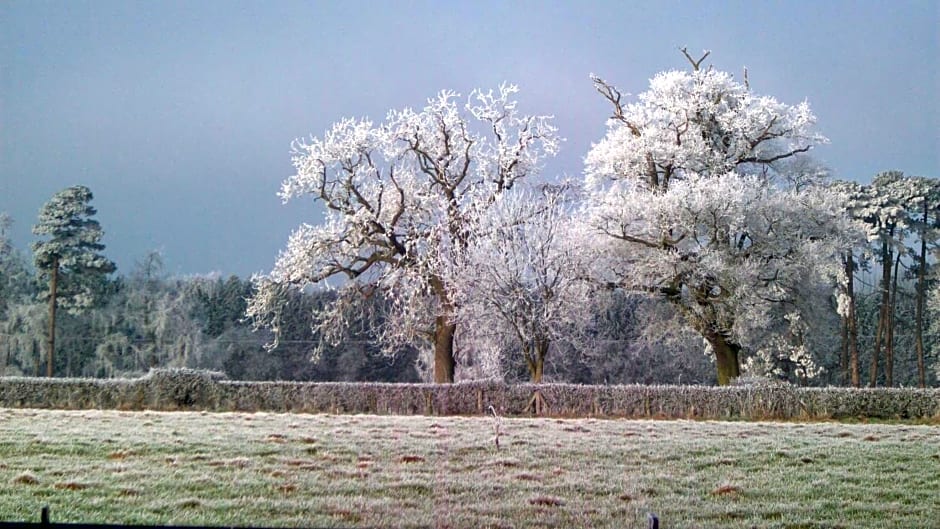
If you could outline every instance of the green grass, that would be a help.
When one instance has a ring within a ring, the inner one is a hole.
[[[449,528],[574,527],[645,528],[647,511],[658,513],[665,528],[821,528],[940,527],[940,427],[927,425],[523,419],[501,419],[500,449],[495,449],[493,418],[87,411],[0,410],[0,521],[36,521],[41,505],[50,505],[53,522],[341,527],[445,527]]]

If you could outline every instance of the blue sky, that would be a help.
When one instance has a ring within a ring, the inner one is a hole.
[[[248,274],[269,270],[292,229],[302,222],[317,223],[323,213],[312,200],[282,205],[276,195],[281,181],[291,174],[290,141],[297,137],[318,135],[343,116],[383,118],[389,108],[416,107],[444,87],[463,92],[508,81],[521,85],[520,106],[526,112],[554,114],[565,141],[561,155],[547,164],[546,173],[577,176],[590,143],[601,138],[609,108],[593,90],[588,75],[595,72],[628,93],[641,93],[657,71],[687,67],[678,47],[712,50],[711,64],[737,74],[746,65],[753,90],[792,104],[807,99],[820,119],[818,129],[832,141],[813,153],[839,177],[867,182],[878,170],[897,169],[909,174],[939,177],[940,108],[940,5],[939,1],[549,2],[427,1],[244,2],[22,1],[0,2],[0,208],[15,219],[14,242],[26,252],[38,210],[55,191],[80,183],[92,188],[109,255],[125,274],[148,250],[162,251],[170,273]]]

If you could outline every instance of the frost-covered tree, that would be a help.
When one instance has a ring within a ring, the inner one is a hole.
[[[9,234],[13,224],[13,219],[4,212],[0,212],[0,317],[2,317],[8,305],[25,297],[32,287],[26,263],[23,257],[13,245]]]
[[[3,345],[2,356],[0,363],[0,376],[7,375],[19,375],[40,376],[40,345],[46,330],[45,321],[45,309],[42,304],[31,300],[20,300],[8,304],[3,317],[0,321],[0,333]]]
[[[940,282],[936,282],[930,289],[926,296],[925,310],[928,317],[929,323],[926,328],[927,334],[933,337],[932,346],[928,348],[932,353],[934,358],[933,365],[930,369],[933,373],[935,380],[940,380],[940,338],[940,307]]]
[[[471,218],[520,180],[537,172],[544,157],[556,153],[559,140],[548,116],[521,115],[513,98],[518,88],[504,84],[496,91],[474,91],[463,105],[455,92],[443,91],[418,112],[409,108],[391,111],[384,122],[376,124],[367,119],[345,119],[337,123],[320,138],[295,142],[293,163],[297,173],[284,181],[280,195],[285,200],[313,196],[327,208],[326,218],[318,225],[304,224],[294,232],[271,273],[255,278],[256,293],[248,305],[248,314],[258,325],[277,329],[285,291],[330,283],[339,290],[337,301],[312,318],[325,337],[335,336],[352,318],[361,316],[363,296],[383,296],[391,307],[381,338],[389,349],[419,341],[432,344],[435,382],[451,382],[454,375],[454,338],[457,327],[453,287],[445,282],[439,266],[452,260],[454,252],[466,243]]]
[[[195,367],[206,340],[203,331],[203,325],[196,317],[196,297],[194,293],[201,282],[215,283],[214,279],[207,281],[201,278],[171,278],[165,274],[160,253],[150,252],[137,262],[129,275],[118,280],[118,288],[105,305],[87,315],[88,324],[99,337],[96,341],[95,358],[86,368],[86,374],[107,377],[141,373],[152,367]]]
[[[937,205],[930,206],[932,194],[930,180],[905,177],[901,171],[887,171],[877,174],[870,185],[862,185],[852,182],[839,182],[838,186],[847,193],[848,200],[846,206],[849,214],[864,224],[871,247],[865,252],[873,256],[880,270],[878,318],[874,336],[869,374],[869,385],[874,387],[879,379],[879,365],[884,351],[884,382],[889,386],[893,385],[896,320],[896,307],[898,303],[898,287],[901,271],[906,265],[927,267],[926,257],[928,241],[936,237],[929,225],[930,210]],[[922,242],[922,248],[918,251],[908,245],[913,239]],[[917,328],[922,328],[923,306],[918,311],[919,316]],[[919,283],[918,289],[925,288]]]
[[[460,338],[475,345],[479,356],[488,353],[521,355],[533,383],[542,382],[546,357],[552,349],[566,344],[583,346],[593,317],[590,286],[587,280],[587,258],[580,240],[574,239],[569,220],[573,192],[565,186],[544,186],[538,190],[514,190],[496,198],[493,204],[473,222],[466,248],[458,255],[450,281],[454,286],[457,320],[467,324]],[[503,365],[499,358],[490,358],[487,363],[492,366]]]
[[[901,260],[906,252],[905,240],[909,234],[910,220],[910,213],[907,206],[912,196],[912,190],[907,184],[902,173],[898,171],[889,171],[878,174],[868,188],[868,203],[855,214],[868,225],[869,239],[876,244],[882,275],[880,288],[881,300],[878,323],[869,374],[869,385],[874,388],[878,379],[878,366],[880,353],[883,347],[885,354],[885,384],[890,387],[893,383],[895,312],[898,277],[901,266]]]
[[[35,304],[31,302],[34,294],[34,285],[31,280],[26,261],[13,245],[9,233],[14,221],[7,213],[0,212],[0,377],[9,373],[11,364],[20,360],[14,357],[21,352],[30,350],[32,344],[27,342],[24,331],[29,325],[35,323]],[[21,370],[12,372],[20,374]]]
[[[843,213],[839,194],[796,178],[787,178],[788,160],[827,140],[811,130],[816,119],[806,102],[792,106],[752,93],[747,83],[739,83],[728,73],[700,66],[705,57],[694,61],[686,52],[692,71],[669,71],[656,75],[635,102],[626,104],[619,89],[594,76],[595,87],[614,107],[604,139],[593,145],[586,158],[589,224],[600,235],[602,280],[610,285],[648,293],[671,302],[690,325],[704,338],[716,361],[719,384],[726,384],[740,373],[742,351],[786,347],[789,355],[804,363],[808,360],[804,337],[813,322],[802,317],[799,306],[808,296],[808,288],[824,281],[834,284],[841,270],[837,260],[857,232]],[[788,339],[772,344],[765,333],[760,344],[752,342],[758,331],[785,317]]]
[[[926,304],[928,288],[928,254],[930,250],[935,250],[940,239],[940,182],[936,178],[916,177],[912,179],[913,195],[919,197],[919,204],[909,204],[914,231],[919,242],[919,251],[911,250],[917,259],[915,268],[917,281],[915,304],[915,353],[917,358],[918,384],[921,388],[926,387],[925,347],[924,343]]]
[[[695,61],[687,54],[693,71],[669,71],[658,74],[651,80],[649,90],[639,95],[635,103],[625,104],[620,90],[598,77],[592,77],[597,91],[613,105],[613,115],[608,121],[608,132],[601,141],[593,145],[586,158],[586,170],[589,182],[596,186],[610,180],[627,180],[650,191],[667,191],[672,182],[693,174],[701,176],[719,176],[732,171],[742,174],[769,174],[788,166],[787,160],[829,140],[812,130],[816,119],[807,102],[792,106],[781,103],[772,97],[754,95],[747,84],[736,82],[731,74],[710,68],[699,68],[706,55]]]
[[[54,369],[56,311],[59,306],[74,314],[80,313],[94,303],[97,284],[105,276],[115,270],[114,264],[99,253],[105,248],[100,242],[103,232],[98,221],[92,218],[97,212],[90,204],[94,196],[86,186],[73,186],[58,192],[41,208],[37,224],[33,228],[33,234],[47,238],[33,243],[34,263],[42,279],[48,282],[48,290],[44,295],[48,297],[47,367],[46,375],[52,377]]]
[[[843,378],[854,387],[860,387],[861,381],[859,346],[859,318],[858,309],[859,303],[856,290],[856,275],[860,266],[865,265],[869,254],[867,241],[861,241],[857,248],[848,248],[842,257],[842,261],[844,269],[840,295],[842,301],[841,352],[841,363],[844,374]],[[830,185],[833,190],[840,193],[844,198],[846,212],[854,218],[862,220],[859,215],[861,211],[868,208],[871,201],[870,190],[865,186],[853,181],[834,181]],[[873,236],[869,229],[868,237]]]

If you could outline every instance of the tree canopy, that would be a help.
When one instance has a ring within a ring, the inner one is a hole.
[[[548,116],[521,115],[513,98],[518,89],[505,83],[495,91],[474,90],[464,105],[458,103],[459,94],[447,90],[430,99],[422,110],[392,110],[381,125],[366,119],[343,119],[321,137],[295,143],[293,163],[297,173],[284,182],[280,196],[285,200],[312,195],[327,207],[327,218],[319,225],[302,224],[291,236],[286,250],[279,256],[272,273],[256,278],[257,291],[247,311],[261,324],[277,328],[278,299],[286,288],[303,289],[336,278],[341,282],[338,303],[316,316],[322,330],[342,328],[351,308],[358,306],[365,295],[387,298],[390,309],[382,341],[391,347],[422,341],[433,346],[434,381],[453,382],[456,322],[452,289],[444,280],[441,268],[466,241],[472,218],[491,204],[498,195],[539,170],[542,159],[557,152],[559,140]]]
[[[602,235],[600,247],[604,257],[598,277],[606,284],[658,296],[672,303],[706,342],[716,358],[719,384],[726,384],[739,375],[743,345],[753,345],[755,331],[765,327],[772,312],[777,321],[800,322],[800,300],[806,300],[808,287],[821,281],[834,283],[840,272],[835,259],[859,234],[843,212],[841,195],[819,186],[789,186],[785,161],[826,140],[811,129],[816,119],[805,102],[791,107],[768,96],[759,96],[725,72],[700,67],[702,60],[690,59],[692,72],[669,71],[656,75],[635,103],[625,104],[619,90],[595,76],[595,88],[614,106],[605,137],[593,146],[586,158],[588,230]],[[803,327],[790,325],[791,351],[798,354]]]

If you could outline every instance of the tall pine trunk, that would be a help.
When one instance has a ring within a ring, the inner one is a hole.
[[[871,367],[869,374],[869,383],[870,387],[875,387],[877,383],[879,356],[887,334],[890,300],[890,292],[892,273],[892,267],[893,253],[890,248],[888,241],[884,240],[882,243],[881,258],[882,267],[881,292],[881,300],[877,328],[872,356]],[[893,238],[893,229],[889,234]]]
[[[840,350],[839,361],[841,382],[844,386],[849,382],[849,355],[848,334],[849,318],[845,315],[841,317],[840,334]]]
[[[918,378],[918,384],[920,388],[926,388],[926,381],[923,336],[924,314],[926,291],[926,268],[927,264],[926,260],[927,242],[926,242],[929,207],[928,201],[924,199],[924,230],[921,234],[921,245],[919,258],[918,275],[918,280],[916,292],[915,337],[915,349],[917,358]]]
[[[848,377],[853,387],[860,387],[860,381],[859,359],[858,348],[858,331],[856,307],[856,300],[854,286],[854,272],[855,266],[853,253],[849,252],[846,256],[845,263],[845,271],[847,280],[846,289],[846,293],[849,303],[848,312],[844,319],[846,349],[848,364]]]
[[[46,376],[52,378],[54,371],[55,341],[56,318],[57,298],[57,287],[59,267],[58,257],[54,257],[51,269],[50,281],[49,316],[49,322],[47,342],[47,365]]]
[[[892,288],[890,299],[887,330],[885,344],[885,371],[886,387],[893,387],[894,345],[895,318],[897,301],[898,275],[898,271],[900,267],[900,259],[901,255],[900,252],[896,255],[894,266]]]

